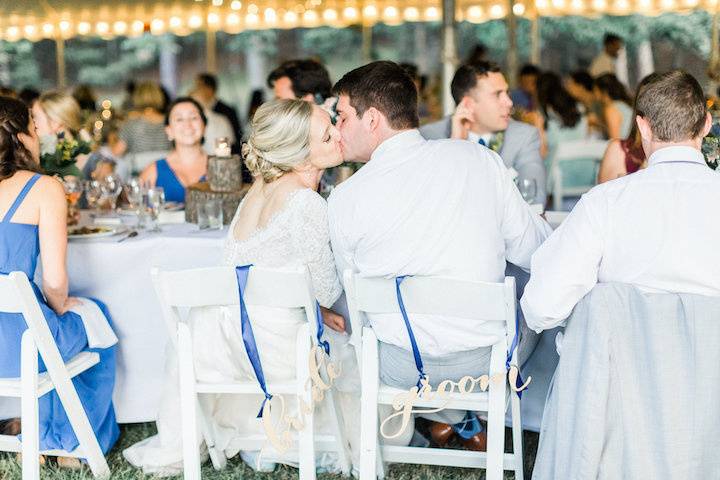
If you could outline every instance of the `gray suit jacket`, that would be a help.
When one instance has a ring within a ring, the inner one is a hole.
[[[537,188],[535,203],[546,204],[546,172],[544,163],[540,153],[540,138],[538,130],[534,127],[518,121],[511,120],[506,130],[502,147],[498,153],[508,168],[512,167],[518,172],[519,178],[535,179]],[[427,140],[449,138],[451,133],[451,117],[446,117],[441,120],[420,127],[420,132]]]

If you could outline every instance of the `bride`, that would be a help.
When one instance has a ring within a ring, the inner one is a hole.
[[[276,100],[260,106],[253,119],[251,136],[243,148],[246,164],[254,178],[254,183],[242,201],[230,226],[224,249],[224,264],[237,266],[251,264],[269,267],[308,266],[316,297],[322,308],[326,339],[330,342],[333,363],[342,362],[343,378],[355,378],[352,349],[347,343],[344,318],[328,309],[342,293],[330,247],[325,200],[316,192],[323,170],[341,164],[340,136],[325,111],[304,101],[294,100]],[[195,369],[198,380],[219,382],[256,379],[244,350],[238,308],[220,308],[195,309],[190,318],[195,356]],[[128,461],[148,474],[173,475],[182,471],[182,451],[176,358],[173,352],[166,361],[167,380],[164,387],[157,423],[158,434],[132,446],[123,452]],[[248,309],[267,382],[293,379],[295,370],[295,333],[304,320],[303,314],[249,305]],[[263,396],[214,395],[203,399],[212,415],[217,445],[229,458],[239,453],[235,441],[239,435],[263,433],[261,422],[256,416],[262,402]],[[296,465],[296,459],[278,454],[267,442],[256,452],[241,452],[241,457],[255,469],[269,470],[274,468],[274,461]],[[358,436],[359,428],[356,423],[359,416],[358,393],[338,395],[345,419],[346,437],[353,439]],[[339,471],[339,461],[334,453],[317,452],[317,466],[328,471]],[[329,413],[320,404],[316,408],[316,433],[330,433]],[[297,410],[297,402],[288,401],[286,407]]]

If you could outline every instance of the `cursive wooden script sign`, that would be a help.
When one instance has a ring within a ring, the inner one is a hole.
[[[396,412],[389,416],[381,423],[380,430],[381,435],[387,439],[395,438],[401,435],[407,427],[412,414],[422,414],[435,413],[446,408],[451,399],[449,395],[456,392],[461,395],[473,393],[477,387],[483,392],[487,390],[492,381],[495,385],[500,385],[508,379],[512,391],[519,392],[527,388],[533,377],[529,377],[519,388],[516,384],[519,374],[518,368],[512,364],[506,373],[500,373],[490,376],[486,374],[476,378],[469,376],[464,376],[457,382],[449,380],[442,380],[434,392],[428,378],[421,380],[422,386],[419,390],[417,386],[412,387],[409,391],[398,394],[393,400],[393,408]],[[434,399],[445,400],[444,404],[438,408],[426,409],[417,409],[413,408],[418,399],[430,401]],[[401,425],[395,433],[387,433],[385,430],[387,423],[397,417],[401,417]]]

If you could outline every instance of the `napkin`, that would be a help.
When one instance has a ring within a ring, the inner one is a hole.
[[[105,316],[96,303],[89,299],[85,298],[79,298],[80,304],[73,306],[70,310],[80,316],[84,326],[90,348],[107,348],[116,344],[118,339],[107,321]]]

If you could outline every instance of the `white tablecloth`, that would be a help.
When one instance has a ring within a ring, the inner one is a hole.
[[[168,335],[151,279],[150,272],[153,266],[168,269],[182,269],[218,265],[222,258],[222,248],[226,231],[198,231],[194,224],[163,225],[161,234],[142,231],[137,237],[118,243],[119,235],[105,239],[69,241],[67,261],[71,295],[96,298],[106,304],[113,319],[115,332],[119,339],[116,370],[116,383],[113,397],[117,420],[121,423],[155,421],[164,374],[165,347]],[[19,403],[5,401],[0,404],[0,419],[19,415]]]

